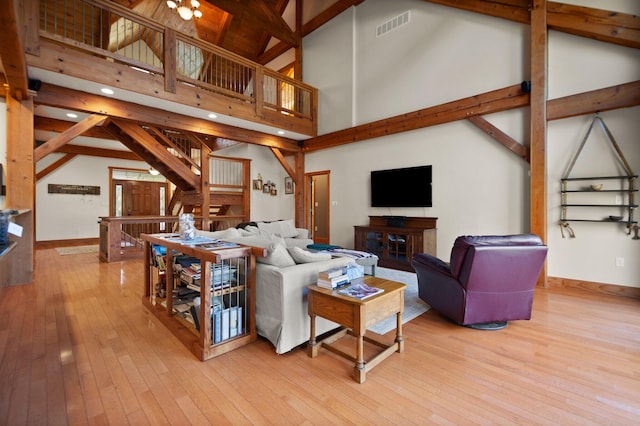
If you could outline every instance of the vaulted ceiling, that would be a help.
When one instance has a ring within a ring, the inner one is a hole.
[[[303,2],[299,0],[201,0],[199,8],[203,17],[186,21],[180,18],[176,12],[169,9],[165,0],[111,0],[153,20],[165,23],[186,34],[201,39],[263,65],[291,48],[299,47],[301,38],[314,28],[314,22],[325,22],[353,5],[358,4],[365,0],[320,0]],[[190,0],[182,0],[189,5]]]

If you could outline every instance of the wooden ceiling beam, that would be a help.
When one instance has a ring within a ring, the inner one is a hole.
[[[547,2],[547,28],[575,35],[633,48],[640,49],[640,17],[633,15],[554,2]]]
[[[71,160],[76,157],[76,154],[66,154],[59,159],[36,174],[36,181],[46,176]]]
[[[304,37],[351,7],[361,4],[364,0],[342,0],[334,3],[315,17],[302,26],[301,31],[301,36]]]
[[[547,27],[554,30],[584,37],[633,48],[640,48],[640,17],[633,15],[580,6],[569,5],[556,2],[547,2]],[[422,0],[431,3],[438,4],[472,12],[505,19],[516,22],[530,24],[530,18],[529,14],[530,0],[487,0],[483,1],[471,0]]]
[[[87,113],[102,113],[113,117],[131,120],[164,128],[169,128],[209,136],[221,137],[226,139],[270,147],[272,146],[289,151],[299,151],[297,141],[287,138],[280,137],[259,132],[178,114],[168,111],[83,92],[43,83],[38,95],[34,100],[37,104],[69,109]]]
[[[292,177],[295,181],[296,177],[295,170],[290,166],[285,157],[281,151],[275,148],[271,148],[271,151],[290,177]]]
[[[0,26],[3,30],[2,42],[0,42],[0,61],[3,66],[6,79],[9,86],[9,94],[15,99],[20,101],[28,98],[28,73],[21,33],[18,29],[18,19],[16,7],[16,2],[13,0],[0,0]]]
[[[64,132],[75,124],[74,122],[62,120],[36,115],[34,118],[34,128],[38,131],[45,131],[58,133],[62,133]],[[89,137],[113,140],[113,136],[103,128],[99,126],[85,130],[82,136]]]
[[[467,119],[469,121],[481,130],[488,134],[488,135],[525,161],[529,162],[529,149],[525,146],[514,139],[489,122],[481,116],[475,115],[477,116],[472,116]]]
[[[256,43],[257,48],[254,57],[258,57],[262,55],[266,50],[268,45],[272,38],[270,34],[264,33]],[[290,0],[277,0],[277,4],[275,6],[277,9],[276,13],[281,17],[285,10]],[[295,36],[298,41],[298,46],[301,46],[301,41],[298,33],[294,31]],[[282,44],[288,47],[287,49],[292,47],[287,43],[280,42],[277,44]],[[263,65],[269,62],[262,63],[258,62]]]
[[[43,144],[34,149],[34,162],[36,162],[43,158],[50,153],[55,151],[76,137],[83,134],[87,130],[104,122],[109,117],[102,115],[94,114],[87,117],[83,120],[75,124],[65,131],[55,136]]]
[[[640,105],[640,81],[636,81],[609,87],[547,101],[547,120],[554,120],[616,109],[636,106]]]
[[[520,84],[508,87],[408,113],[399,115],[327,134],[304,141],[302,151],[308,152],[389,135],[468,118],[472,116],[497,112],[529,105],[529,94],[522,92]]]
[[[288,43],[292,46],[298,46],[298,41],[294,33],[283,20],[281,16],[277,19],[273,19],[270,14],[266,14],[263,8],[256,6],[256,1],[251,1],[247,5],[239,3],[234,0],[204,0],[220,9],[233,15],[235,19],[243,20],[257,26],[278,39],[284,42]]]
[[[54,151],[57,153],[61,153],[107,158],[138,161],[145,161],[134,153],[130,151],[116,150],[84,146],[80,145],[67,144]],[[112,135],[110,139],[115,139]]]
[[[286,52],[293,47],[288,44],[283,42],[279,42],[279,43],[275,45],[271,48],[267,50],[255,59],[255,62],[260,63],[258,64],[264,65],[270,62]]]

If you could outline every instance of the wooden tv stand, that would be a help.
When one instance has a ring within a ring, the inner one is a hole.
[[[354,226],[354,249],[376,254],[379,259],[378,266],[414,272],[410,262],[414,253],[428,253],[436,256],[437,232],[437,218],[431,217],[369,216],[369,226]]]

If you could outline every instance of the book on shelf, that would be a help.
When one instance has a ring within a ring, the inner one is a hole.
[[[350,281],[348,275],[344,274],[346,275],[342,275],[332,278],[328,279],[318,278],[317,283],[318,286],[324,288],[333,289],[349,284]]]
[[[196,280],[198,285],[199,285],[200,278],[201,276],[200,272],[198,272],[194,271],[191,267],[183,267],[180,272],[180,280],[187,284],[196,284]]]
[[[367,298],[383,292],[384,290],[380,288],[369,286],[362,282],[356,282],[338,291],[339,294],[351,297],[358,299],[365,299]]]

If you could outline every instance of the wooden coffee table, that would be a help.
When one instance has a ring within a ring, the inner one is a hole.
[[[354,379],[359,383],[363,383],[366,378],[366,373],[394,352],[404,352],[404,342],[402,334],[402,314],[404,306],[404,294],[405,284],[372,276],[365,276],[364,281],[367,285],[384,289],[384,292],[362,300],[338,294],[337,290],[331,290],[312,285],[308,286],[308,311],[310,318],[310,339],[308,349],[308,355],[313,358],[317,356],[319,348],[323,347],[345,358],[355,362],[354,371]],[[367,328],[392,314],[396,314],[396,335],[393,344],[388,345],[370,336],[365,336]],[[342,325],[341,329],[320,341],[316,341],[315,328],[315,319],[317,315]],[[343,351],[331,344],[347,334],[357,337],[356,356]],[[364,342],[371,343],[382,348],[380,352],[365,362],[364,355]]]

